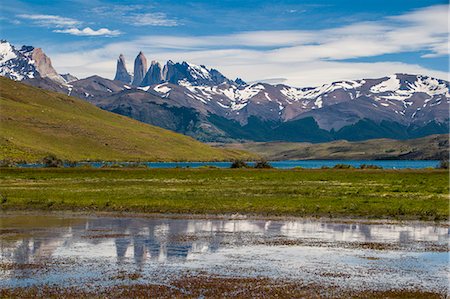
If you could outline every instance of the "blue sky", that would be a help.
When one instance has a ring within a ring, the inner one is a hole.
[[[2,2],[0,12],[0,37],[18,46],[25,44],[43,48],[51,58],[56,69],[60,72],[69,72],[80,77],[97,74],[110,78],[114,77],[115,61],[120,53],[125,54],[130,72],[134,58],[141,49],[149,60],[184,60],[216,68],[231,78],[240,77],[248,81],[264,80],[300,86],[310,86],[343,79],[356,79],[382,76],[397,72],[420,73],[448,79],[448,1],[421,0],[311,1],[272,1],[100,1],[96,0],[56,1],[20,1],[10,0]]]

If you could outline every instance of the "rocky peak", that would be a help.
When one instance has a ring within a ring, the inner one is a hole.
[[[137,56],[134,63],[134,75],[132,85],[136,86],[140,86],[146,74],[147,70],[147,60],[145,56],[141,50]]]
[[[53,67],[51,61],[51,59],[45,54],[41,48],[35,48],[31,50],[31,57],[32,61],[34,61],[35,66],[41,77],[48,78],[56,82],[62,83],[66,83],[66,82],[56,71]]]
[[[67,83],[69,83],[79,80],[77,77],[69,73],[65,74],[60,74]]]
[[[238,79],[237,77],[234,81],[237,85],[242,86],[248,85],[247,84],[245,81],[238,77]]]
[[[21,81],[19,80],[38,78],[48,78],[58,83],[65,84],[66,82],[56,71],[53,67],[50,58],[45,54],[41,48],[35,48],[31,46],[22,46],[20,50],[16,50],[16,48],[8,42],[3,39],[0,43],[0,75],[11,79]]]
[[[160,63],[156,61],[152,61],[150,67],[141,83],[141,86],[150,86],[150,85],[162,83],[164,81],[163,74],[163,69]]]
[[[130,84],[132,80],[132,76],[128,73],[126,66],[125,57],[124,58],[123,54],[120,54],[118,59],[117,61],[116,74],[114,80],[117,80],[126,83],[126,84]]]

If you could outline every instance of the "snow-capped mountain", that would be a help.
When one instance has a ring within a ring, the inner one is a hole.
[[[319,110],[329,106],[348,104],[349,114],[351,110],[351,104],[357,101],[365,101],[380,112],[387,113],[386,117],[407,124],[419,121],[426,123],[430,118],[431,110],[441,111],[442,113],[434,113],[434,120],[445,121],[448,117],[447,112],[450,97],[449,90],[449,82],[420,75],[395,74],[391,76],[377,79],[335,82],[312,88],[297,88],[284,85],[272,85],[265,83],[258,83],[250,85],[238,86],[225,83],[211,86],[207,85],[194,85],[186,80],[181,80],[178,85],[167,83],[157,84],[146,89],[157,93],[162,97],[173,99],[189,98],[210,107],[205,110],[237,120],[244,124],[249,116],[257,116],[263,120],[284,121],[313,116],[323,129],[339,129],[345,124],[353,123],[351,121],[331,123],[321,119]],[[354,122],[369,115],[365,115],[364,111],[360,111],[361,117],[354,117]],[[378,114],[374,111],[370,113]]]
[[[150,66],[147,70],[147,60],[145,55],[140,51],[135,60],[134,69],[134,76],[132,84],[134,86],[144,87],[167,82],[174,84],[179,84],[182,82],[187,82],[193,85],[210,86],[218,85],[224,83],[235,85],[243,85],[246,83],[240,79],[236,82],[229,79],[215,69],[209,69],[202,65],[197,65],[190,63],[184,61],[180,63],[175,63],[170,60],[163,65],[156,61],[152,61]],[[124,56],[120,54],[117,64],[115,79],[128,84],[130,83],[129,76],[131,76],[127,70]]]
[[[43,52],[41,48],[35,48],[31,46],[22,46],[22,48],[18,50],[8,42],[4,40],[0,40],[0,75],[15,80],[21,80],[37,78],[48,78],[54,81],[62,84],[66,83],[63,77],[58,74],[52,66],[50,58]]]
[[[324,141],[338,139],[359,140],[383,137],[401,139],[425,136],[431,134],[448,133],[450,93],[448,81],[422,75],[394,74],[383,78],[340,81],[313,87],[298,88],[280,84],[275,85],[264,83],[247,84],[240,79],[231,80],[216,70],[187,62],[175,63],[169,60],[163,65],[153,60],[147,69],[147,58],[140,52],[134,62],[134,77],[127,69],[124,56],[119,56],[115,80],[94,76],[79,80],[71,75],[59,76],[51,65],[50,59],[39,49],[24,46],[19,51],[3,40],[0,45],[0,74],[15,80],[24,80],[29,84],[64,93],[84,99],[104,109],[128,116],[147,123],[159,126],[189,135],[204,141],[221,141],[243,139],[262,141],[278,140],[293,141]]]

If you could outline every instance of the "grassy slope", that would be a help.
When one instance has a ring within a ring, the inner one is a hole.
[[[408,140],[376,139],[359,142],[338,141],[314,144],[308,143],[272,142],[264,143],[219,144],[217,146],[233,149],[238,149],[251,151],[261,155],[270,160],[322,159],[365,159],[369,160],[376,159],[434,159],[439,160],[448,157],[448,135],[434,135],[416,139]]]
[[[319,216],[418,219],[427,220],[448,219],[449,206],[448,201],[448,172],[439,170],[281,170],[229,169],[77,169],[1,169],[0,174],[0,209],[23,209],[105,211],[124,211],[170,213],[195,213],[200,214],[245,213],[265,215]]]
[[[156,127],[141,123],[132,119],[104,111],[82,100],[56,93],[32,87],[0,77],[0,159],[11,158],[15,160],[35,161],[50,153],[54,154],[61,158],[72,160],[135,160],[139,159],[148,161],[199,160],[227,160],[237,157],[245,157],[249,155],[237,150],[229,151],[210,147],[186,136]]]

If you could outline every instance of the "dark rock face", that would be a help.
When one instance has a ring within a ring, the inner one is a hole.
[[[143,86],[149,86],[154,84],[158,84],[164,82],[163,75],[163,71],[161,66],[159,62],[155,61],[152,61],[151,65],[144,78],[140,85]]]
[[[174,63],[170,60],[169,60],[164,67],[164,81],[169,82],[174,84],[178,84],[178,82],[186,78],[188,74],[186,72],[186,68],[181,66],[182,65],[178,63]]]
[[[208,85],[210,86],[219,85],[223,83],[234,84],[234,82],[230,80],[218,71],[214,69],[208,70],[205,66],[201,65],[200,66],[192,64],[186,62],[178,63],[174,63],[169,60],[165,66],[165,72],[162,72],[165,74],[164,81],[169,83],[178,84],[182,81],[187,82],[193,85]]]
[[[65,74],[60,74],[67,83],[69,83],[79,80],[78,78],[69,73]]]
[[[114,80],[120,81],[126,83],[126,84],[130,84],[132,80],[132,76],[128,73],[126,66],[125,58],[121,53],[117,61],[117,63],[116,74]]]
[[[147,60],[145,56],[141,51],[137,56],[134,63],[134,72],[132,84],[134,86],[140,86],[144,78],[147,71]]]

